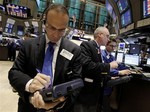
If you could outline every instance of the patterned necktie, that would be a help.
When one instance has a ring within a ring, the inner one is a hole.
[[[45,55],[44,62],[42,70],[42,73],[47,75],[50,76],[51,82],[50,88],[51,86],[52,88],[53,71],[52,70],[52,64],[54,49],[53,47],[54,45],[55,44],[50,42],[48,43],[49,45],[46,51]]]

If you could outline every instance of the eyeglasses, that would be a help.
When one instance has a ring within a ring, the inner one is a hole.
[[[56,31],[60,33],[64,33],[66,28],[62,29],[57,29],[51,25],[47,23],[45,24],[47,25],[45,25],[47,29],[48,29],[53,32],[57,32]]]
[[[106,37],[109,38],[111,36],[103,33],[100,34],[102,34]]]
[[[118,46],[114,45],[108,45],[111,47],[116,48]]]

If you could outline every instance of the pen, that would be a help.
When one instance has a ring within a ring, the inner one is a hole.
[[[36,68],[37,73],[42,73],[41,70],[40,70]],[[44,89],[49,87],[51,83],[50,81],[50,84],[49,84],[42,89]]]
[[[40,70],[36,68],[37,73],[41,73],[41,70]]]

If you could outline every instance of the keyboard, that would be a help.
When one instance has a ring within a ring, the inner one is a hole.
[[[150,78],[150,73],[145,73],[147,72],[143,73],[143,75]]]
[[[109,80],[107,83],[107,86],[110,87],[124,83],[129,82],[132,78],[134,76],[131,75],[127,75],[129,76],[123,76],[116,79]]]
[[[143,72],[141,70],[137,69],[129,69],[131,70],[131,74],[142,74]]]

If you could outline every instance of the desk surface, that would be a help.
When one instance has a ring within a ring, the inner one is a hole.
[[[112,87],[110,86],[114,86],[124,83],[126,83],[132,80],[133,79],[140,79],[146,81],[150,81],[150,73],[144,73],[142,74],[132,74],[127,76],[123,76],[119,78],[110,80],[107,82],[107,86]]]
[[[117,91],[116,95],[118,103],[118,111],[116,112],[149,112],[150,110],[150,81],[150,77],[146,77],[145,75],[141,74],[132,74],[128,76],[126,76],[120,77],[120,78],[108,81],[107,85],[110,86],[116,86],[118,91]]]

